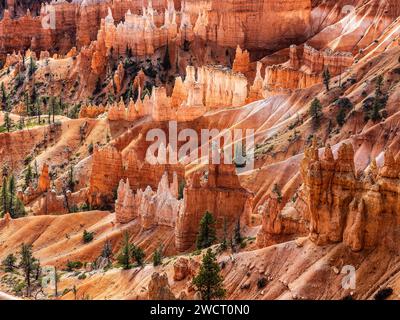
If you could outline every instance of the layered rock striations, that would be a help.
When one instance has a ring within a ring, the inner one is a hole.
[[[306,44],[301,47],[293,45],[290,47],[289,60],[285,63],[277,65],[267,66],[265,72],[265,77],[263,87],[263,94],[265,97],[276,94],[283,93],[289,93],[293,90],[307,88],[322,83],[323,79],[322,73],[327,69],[332,77],[342,73],[354,63],[354,58],[352,54],[348,52],[335,52],[328,48],[320,51],[313,48]]]
[[[195,0],[185,0],[182,5],[182,11],[187,12],[191,17],[191,23],[195,24],[195,29],[202,30],[196,34],[204,40],[212,42],[219,46],[235,48],[238,44],[243,48],[255,50],[264,49],[277,49],[305,39],[311,15],[311,0],[292,0],[288,1],[274,0],[238,1],[228,0],[230,1],[206,0],[201,1]],[[198,12],[204,12],[202,17],[198,17]],[[275,27],[271,28],[266,28],[267,25]]]
[[[159,225],[174,227],[178,213],[182,204],[182,200],[178,200],[178,177],[176,173],[173,174],[173,180],[170,185],[168,179],[168,174],[164,173],[156,191],[153,191],[149,185],[145,190],[139,189],[135,194],[132,190],[129,184],[129,179],[125,182],[121,179],[117,192],[118,196],[115,207],[116,219],[117,223],[127,223],[137,218],[140,219],[140,223],[143,229],[146,230]]]
[[[113,146],[111,145],[100,149],[95,147],[93,155],[92,168],[88,193],[89,202],[94,206],[101,206],[113,200],[114,194],[120,183],[121,179],[128,179],[130,187],[134,190],[145,189],[149,186],[155,190],[163,176],[167,171],[169,179],[173,179],[174,171],[178,175],[178,180],[182,181],[184,174],[184,167],[181,163],[171,164],[152,164],[145,159],[138,157],[135,151],[123,153]]]
[[[130,101],[127,106],[122,100],[109,106],[108,119],[112,121],[124,120],[127,121],[133,121],[139,118],[149,115],[155,121],[164,121],[175,120],[181,122],[191,121],[203,115],[207,111],[219,108],[238,107],[244,105],[248,96],[247,80],[242,74],[233,72],[229,69],[218,66],[207,66],[196,69],[188,65],[186,72],[186,77],[184,82],[180,76],[175,80],[175,84],[171,96],[168,96],[165,87],[159,87],[154,89],[150,98],[146,95],[143,101],[139,99],[136,102]]]
[[[135,0],[131,1],[126,0],[116,1],[107,0],[93,1],[87,1],[79,0],[70,2],[63,0],[55,0],[46,4],[42,3],[38,14],[30,13],[29,8],[25,15],[14,16],[14,6],[9,6],[9,9],[4,11],[3,18],[0,22],[0,41],[1,47],[0,56],[4,57],[8,52],[25,50],[29,48],[38,52],[41,50],[51,50],[52,52],[65,53],[74,46],[81,48],[89,45],[92,41],[96,40],[99,29],[101,25],[101,19],[105,19],[111,10],[114,20],[117,24],[127,18],[125,13],[130,12],[137,14],[146,11],[147,6],[154,12],[163,10],[167,8],[175,7],[173,1],[156,0],[150,1]],[[164,21],[162,16],[157,22],[160,24]],[[176,7],[179,9],[179,2]],[[13,33],[13,37],[8,36]]]
[[[282,241],[288,235],[295,237],[309,233],[309,238],[318,245],[323,245],[335,243],[342,243],[354,251],[373,248],[379,244],[390,245],[396,238],[396,230],[398,223],[398,200],[400,167],[398,158],[395,158],[390,150],[385,150],[383,166],[379,169],[374,159],[365,172],[356,173],[354,162],[354,151],[352,145],[344,143],[339,147],[336,158],[328,145],[320,156],[316,143],[307,149],[301,165],[301,174],[304,182],[296,202],[281,209],[273,199],[268,202],[268,211],[257,239],[258,245],[263,246]]]
[[[183,199],[178,199],[179,176],[174,172],[171,185],[168,179],[168,174],[164,173],[158,185],[157,191],[153,191],[150,185],[143,190],[139,189],[135,194],[129,181],[121,180],[117,191],[118,197],[115,205],[116,215],[116,222],[125,223],[138,219],[143,230],[158,226],[165,226],[173,228],[175,233],[175,246],[178,251],[185,251],[192,247],[195,241],[200,221],[206,211],[211,212],[217,221],[217,230],[219,234],[223,231],[224,225],[230,228],[240,220],[246,223],[252,209],[252,194],[248,191],[241,187],[234,165],[222,164],[215,165],[209,164],[208,169],[207,182],[202,184],[200,180],[201,176],[199,172],[194,173],[190,180],[190,184],[183,189]]]
[[[200,220],[207,211],[212,213],[217,223],[217,229],[218,233],[222,232],[225,224],[230,229],[239,219],[245,222],[252,209],[252,194],[241,186],[233,164],[226,164],[222,163],[217,165],[210,164],[208,168],[207,182],[202,185],[201,180],[201,175],[198,171],[192,175],[188,186],[184,190],[184,203],[182,209],[179,214],[175,230],[175,244],[178,251],[185,251],[192,247],[195,241]]]

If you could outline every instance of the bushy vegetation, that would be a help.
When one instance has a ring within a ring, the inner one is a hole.
[[[393,289],[389,287],[379,290],[374,296],[374,299],[377,300],[385,300],[393,294]]]
[[[200,222],[199,230],[196,241],[196,245],[197,249],[202,249],[210,247],[215,241],[216,239],[216,232],[215,225],[216,221],[211,213],[207,211],[203,216]]]
[[[316,98],[312,101],[312,102],[309,109],[309,113],[312,119],[312,123],[314,128],[315,129],[319,127],[322,116],[322,106],[320,101]]]
[[[118,263],[124,268],[122,269],[130,269],[132,266],[132,261],[136,262],[137,266],[142,266],[144,262],[145,254],[143,250],[139,247],[129,242],[129,234],[125,231],[120,252],[117,258]]]
[[[209,247],[206,253],[203,257],[199,272],[193,280],[193,284],[200,293],[203,300],[221,299],[225,297],[226,291],[223,286],[223,279],[220,273],[220,267],[216,259],[215,255]]]
[[[388,95],[383,93],[382,89],[383,85],[383,81],[384,79],[382,75],[377,77],[375,84],[375,96],[367,98],[363,103],[363,109],[365,114],[364,118],[366,121],[370,120],[374,122],[380,121],[386,117],[386,110],[385,110],[387,103],[388,99]]]
[[[93,240],[94,236],[94,232],[89,232],[86,230],[84,230],[83,233],[82,237],[83,241],[85,244],[91,242]]]
[[[347,115],[349,111],[353,109],[353,105],[350,100],[346,97],[338,99],[335,103],[335,105],[338,109],[338,111],[336,117],[337,124],[341,127],[345,124]]]
[[[67,271],[71,272],[77,269],[81,269],[83,267],[83,263],[79,261],[67,261],[66,270]]]
[[[161,245],[157,247],[157,248],[154,252],[152,258],[153,262],[153,266],[158,266],[162,264],[162,260],[163,256],[162,255],[162,250],[163,250]]]
[[[16,188],[16,184],[14,176],[12,175],[3,176],[2,184],[0,192],[0,217],[3,217],[8,212],[13,219],[18,218],[23,216],[26,214],[24,206],[21,200],[17,196]]]

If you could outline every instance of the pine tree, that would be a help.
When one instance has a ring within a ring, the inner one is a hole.
[[[10,131],[12,127],[12,121],[10,117],[8,112],[5,112],[4,117],[4,127],[6,128],[7,132],[11,132]]]
[[[37,160],[35,158],[34,165],[34,177],[36,180],[37,183],[39,178],[38,167]]]
[[[85,244],[88,243],[89,243],[93,240],[94,236],[94,232],[89,232],[86,230],[83,231],[82,239]]]
[[[9,254],[2,262],[3,267],[5,272],[13,272],[16,266],[15,265],[17,259],[16,258],[13,254]]]
[[[21,246],[20,257],[20,262],[19,267],[23,269],[25,279],[26,289],[26,296],[30,296],[31,281],[33,276],[34,272],[39,270],[40,266],[38,260],[33,256],[32,251],[32,245],[24,244],[24,242]]]
[[[337,112],[336,120],[339,126],[342,127],[344,125],[346,117],[346,110],[344,108],[340,108],[338,114]]]
[[[320,102],[316,97],[312,102],[310,108],[309,113],[310,111],[310,115],[312,118],[313,125],[315,128],[319,126],[321,117],[322,117],[322,106]]]
[[[70,166],[70,168],[68,174],[68,178],[67,185],[70,191],[72,192],[74,191],[75,183],[74,179],[73,166]]]
[[[1,191],[1,217],[3,217],[8,211],[8,198],[7,183],[7,179],[4,175],[3,179]]]
[[[376,80],[375,83],[375,95],[376,97],[380,97],[382,94],[382,88],[384,79],[382,75],[379,75]]]
[[[323,72],[323,81],[327,91],[330,91],[330,84],[331,76],[328,68],[326,68]]]
[[[8,100],[7,95],[4,84],[2,81],[1,86],[1,103],[2,109],[3,111],[7,111],[8,109],[8,102],[7,104]]]
[[[153,261],[153,266],[156,266],[161,265],[162,261],[162,247],[161,245],[154,251],[152,259]]]
[[[29,71],[29,77],[31,77],[35,72],[37,68],[36,64],[33,59],[31,55],[30,60],[29,67],[28,71],[29,69],[28,73]]]
[[[28,92],[25,92],[24,95],[24,101],[26,109],[26,114],[27,116],[32,115],[31,112],[31,107],[30,98]]]
[[[40,104],[37,100],[34,105],[35,109],[35,113],[37,117],[38,123],[40,126],[41,122],[41,116],[42,112],[41,109]]]
[[[169,45],[167,44],[165,53],[162,65],[163,65],[164,70],[168,71],[169,70],[171,69],[170,55],[169,52]]]
[[[381,120],[382,118],[381,110],[385,108],[387,103],[387,96],[384,96],[382,90],[383,83],[384,79],[382,75],[381,75],[377,77],[375,85],[375,94],[374,101],[372,106],[372,110],[369,113],[369,119],[370,119],[375,122]]]
[[[11,216],[11,217],[16,218],[15,212],[14,209],[15,190],[15,180],[14,175],[10,175],[12,176],[9,179],[8,184],[9,202],[8,209]]]
[[[21,116],[20,115],[18,125],[18,129],[21,130],[25,127],[25,123],[24,118],[25,117]]]
[[[200,293],[203,300],[207,300],[224,298],[226,292],[223,286],[223,280],[220,274],[220,268],[216,260],[216,256],[209,247],[206,253],[203,257],[202,262],[199,273],[193,280],[193,284]]]
[[[131,265],[130,265],[132,250],[132,246],[129,242],[129,236],[128,232],[125,232],[122,244],[121,251],[117,258],[118,262],[122,265],[123,269],[130,269]]]
[[[183,181],[180,181],[178,188],[178,200],[179,200],[183,199],[184,195],[184,189],[186,185],[186,184],[185,180],[181,180]]]
[[[32,180],[32,168],[30,164],[29,164],[26,170],[24,179],[25,181],[25,189],[31,184]]]
[[[215,220],[213,216],[210,212],[207,211],[202,218],[200,222],[199,230],[196,241],[196,245],[197,249],[203,249],[208,247],[212,245],[216,239]]]
[[[282,194],[279,186],[276,182],[273,187],[273,188],[272,192],[276,194],[278,202],[279,203],[281,203],[283,199],[282,198]]]
[[[55,99],[56,98],[52,97],[50,99],[50,105],[52,116],[52,122],[55,123],[55,118],[56,108],[56,104]]]
[[[131,247],[131,254],[134,259],[136,262],[138,266],[142,266],[144,261],[145,254],[143,250],[140,247],[133,245]]]
[[[25,208],[22,201],[17,197],[15,197],[14,202],[14,211],[13,218],[17,218],[25,216],[26,214]]]

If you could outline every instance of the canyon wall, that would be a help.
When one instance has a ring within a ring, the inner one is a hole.
[[[14,16],[14,6],[9,6],[9,10],[4,11],[3,18],[0,22],[0,57],[4,58],[7,53],[14,51],[23,51],[29,48],[37,52],[44,50],[65,54],[70,49],[74,46],[80,48],[88,45],[96,39],[102,21],[111,11],[116,23],[123,21],[127,12],[131,12],[135,14],[143,13],[148,6],[160,12],[165,9],[174,5],[174,1],[161,0],[145,1],[139,0],[127,1],[129,0],[113,1],[109,0],[91,1],[86,1],[80,0],[69,2],[62,0],[56,0],[46,4],[42,4],[39,11],[32,14],[29,10],[23,15]],[[180,9],[180,1],[175,1],[175,8]],[[162,16],[158,20],[162,21]],[[9,34],[13,34],[12,38]]]
[[[186,77],[183,83],[181,77],[177,77],[171,96],[167,96],[166,87],[153,88],[151,98],[146,95],[143,101],[139,99],[136,102],[130,101],[127,106],[122,100],[118,103],[114,103],[108,107],[108,119],[112,121],[120,121],[118,120],[133,121],[147,115],[151,116],[154,121],[164,121],[175,120],[179,122],[184,122],[193,120],[203,115],[207,111],[219,108],[236,107],[243,106],[246,102],[248,93],[247,84],[247,79],[240,73],[233,72],[229,69],[218,66],[206,66],[197,69],[189,65],[186,70]],[[139,97],[141,92],[139,89]]]
[[[123,154],[116,148],[111,145],[100,149],[95,147],[93,152],[92,173],[90,177],[90,184],[88,194],[89,202],[94,206],[101,206],[108,202],[112,201],[119,185],[121,179],[127,179],[132,190],[145,189],[149,186],[155,190],[158,186],[159,182],[166,171],[172,181],[174,173],[176,173],[180,182],[184,176],[184,168],[180,163],[176,164],[151,164],[143,159],[139,159],[135,151],[128,152]]]
[[[206,25],[203,24],[202,32],[197,32],[197,35],[203,38],[203,40],[212,42],[223,47],[229,47],[236,48],[237,44],[244,48],[254,50],[264,49],[275,50],[291,44],[300,42],[306,38],[310,21],[311,9],[311,0],[260,0],[250,1],[240,0],[238,1],[230,0],[222,2],[217,0],[186,0],[182,2],[182,10],[190,15],[192,20],[192,24],[200,24],[200,21],[196,21],[199,12],[203,12],[206,17],[201,19],[208,21]],[[265,26],[274,26],[272,29]]]
[[[320,51],[306,44],[302,46],[291,45],[289,55],[289,60],[283,64],[267,66],[265,72],[265,76],[263,89],[265,97],[275,94],[284,93],[289,93],[297,89],[304,89],[323,82],[323,78],[322,74],[324,70],[329,70],[331,77],[341,74],[351,66],[354,62],[354,58],[352,54],[348,52],[335,52],[328,48]]]

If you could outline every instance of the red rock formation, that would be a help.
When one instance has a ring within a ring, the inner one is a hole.
[[[92,173],[90,177],[90,186],[88,195],[89,201],[92,205],[98,205],[100,206],[109,201],[113,198],[113,190],[118,184],[121,178],[123,170],[122,163],[122,158],[118,150],[110,146],[104,148],[99,150],[95,145],[93,154]]]
[[[296,203],[287,205],[282,211],[273,199],[267,203],[268,210],[263,220],[263,226],[258,236],[257,241],[260,246],[264,246],[287,239],[287,236],[297,236],[305,234],[305,229],[309,228],[310,239],[319,245],[342,242],[353,251],[359,251],[365,248],[374,248],[379,242],[390,243],[393,239],[393,231],[397,226],[397,203],[400,166],[399,158],[395,160],[390,150],[385,151],[385,161],[383,167],[378,171],[375,160],[371,162],[369,169],[363,175],[356,175],[354,167],[354,152],[351,144],[342,144],[335,159],[329,145],[320,158],[318,149],[314,143],[305,153],[305,156],[301,164],[301,172],[304,183]]]
[[[96,40],[97,34],[101,24],[101,20],[107,17],[109,7],[115,22],[119,23],[125,19],[125,14],[129,11],[139,13],[142,9],[143,5],[151,7],[153,12],[158,11],[160,12],[168,7],[170,11],[174,8],[173,2],[161,0],[146,1],[138,0],[129,0],[113,1],[109,0],[93,1],[75,1],[69,2],[62,0],[57,0],[47,4],[42,4],[39,16],[33,16],[28,9],[26,14],[19,17],[14,17],[14,9],[12,5],[9,6],[9,10],[5,10],[3,19],[0,22],[0,41],[1,47],[0,56],[5,57],[8,52],[24,50],[31,48],[39,53],[42,50],[49,50],[54,52],[57,47],[64,55],[75,45],[79,48],[90,45],[91,41]],[[175,8],[180,9],[179,1],[176,1]],[[156,21],[163,21],[163,14]],[[15,37],[9,37],[10,31]]]
[[[41,174],[39,178],[38,185],[38,192],[40,193],[48,191],[50,189],[50,185],[49,168],[46,162],[43,165]]]
[[[238,46],[237,46],[235,58],[232,68],[233,72],[239,72],[245,74],[250,70],[250,56],[248,51],[247,50],[243,50]]]
[[[206,41],[213,42],[220,46],[224,47],[228,46],[234,48],[238,45],[243,48],[253,49],[260,49],[264,48],[275,49],[288,45],[294,40],[301,41],[307,33],[307,29],[310,22],[311,8],[311,0],[292,0],[283,2],[278,0],[234,1],[204,0],[206,1],[190,0],[185,0],[182,10],[191,16],[193,24],[200,12],[207,17],[202,19],[208,23],[195,23],[202,26],[195,26],[195,30],[202,30],[196,34]],[[267,28],[264,26],[275,26],[271,28]]]
[[[248,97],[246,101],[246,103],[250,103],[254,101],[261,100],[263,97],[263,87],[264,81],[261,75],[262,63],[257,61],[256,74],[253,84],[250,88]]]
[[[194,244],[197,233],[200,220],[206,211],[211,212],[216,220],[218,232],[221,232],[225,221],[228,226],[232,226],[239,218],[245,220],[246,210],[248,206],[248,202],[252,202],[252,195],[246,190],[241,187],[235,172],[235,165],[222,164],[216,165],[209,165],[208,174],[208,180],[205,186],[200,185],[200,177],[199,173],[193,174],[189,185],[184,190],[184,204],[179,214],[175,230],[175,244],[178,251],[184,251],[190,248]]]
[[[106,108],[101,104],[99,105],[85,105],[80,108],[79,117],[80,118],[96,118],[100,115],[106,112]]]
[[[118,95],[120,94],[122,89],[124,76],[125,76],[125,72],[122,61],[118,65],[117,70],[116,70],[113,78],[115,86],[115,94]]]
[[[137,154],[133,151],[128,153],[123,156],[114,146],[108,146],[98,150],[96,146],[93,153],[92,172],[90,179],[90,184],[88,193],[89,201],[92,205],[96,205],[100,206],[104,204],[112,201],[113,195],[119,184],[121,179],[128,179],[132,190],[144,189],[150,187],[156,189],[166,171],[170,180],[174,182],[173,176],[175,171],[179,179],[183,179],[184,171],[182,164],[151,164],[143,159],[138,159]],[[175,191],[171,194],[175,195]]]
[[[168,282],[168,277],[166,273],[159,274],[158,272],[154,272],[151,277],[151,279],[148,285],[148,299],[151,300],[174,300],[176,299],[170,288],[170,286]]]
[[[185,279],[190,273],[189,261],[187,258],[181,257],[175,261],[175,262],[173,266],[174,268],[174,277],[173,277],[175,281],[180,281]]]
[[[119,223],[127,223],[131,221],[137,217],[137,210],[135,202],[135,197],[131,189],[129,184],[129,180],[126,181],[126,183],[122,180],[121,180],[118,187],[117,194],[117,199],[115,205],[116,221]]]
[[[319,51],[306,44],[303,48],[292,45],[290,49],[289,61],[279,65],[266,66],[264,85],[264,95],[265,97],[278,93],[290,93],[292,90],[311,87],[316,84],[322,83],[322,72],[327,68],[330,72],[331,76],[335,76],[342,73],[353,64],[354,58],[352,54],[348,52],[334,52],[328,48],[324,50]]]
[[[208,110],[218,108],[235,107],[244,106],[247,96],[247,80],[242,74],[234,73],[227,69],[220,67],[214,67],[208,66],[197,69],[197,80],[195,76],[196,71],[194,67],[188,67],[185,82],[179,77],[176,79],[174,88],[171,96],[167,96],[166,87],[153,88],[151,99],[146,98],[143,102],[139,99],[136,103],[130,102],[127,108],[122,100],[109,107],[108,119],[112,121],[124,120],[127,121],[133,121],[146,115],[151,115],[154,121],[164,121],[175,120],[179,122],[184,122],[191,121],[201,116]]]
[[[118,188],[118,196],[115,207],[116,213],[116,219],[118,223],[128,223],[136,218],[140,218],[140,223],[143,229],[146,230],[159,225],[175,227],[175,223],[182,201],[177,200],[178,192],[178,178],[175,172],[173,176],[173,182],[169,185],[167,172],[162,177],[156,192],[152,191],[151,187],[147,187],[144,191],[139,189],[136,194],[133,193],[129,185],[129,179],[125,184],[122,179]]]

